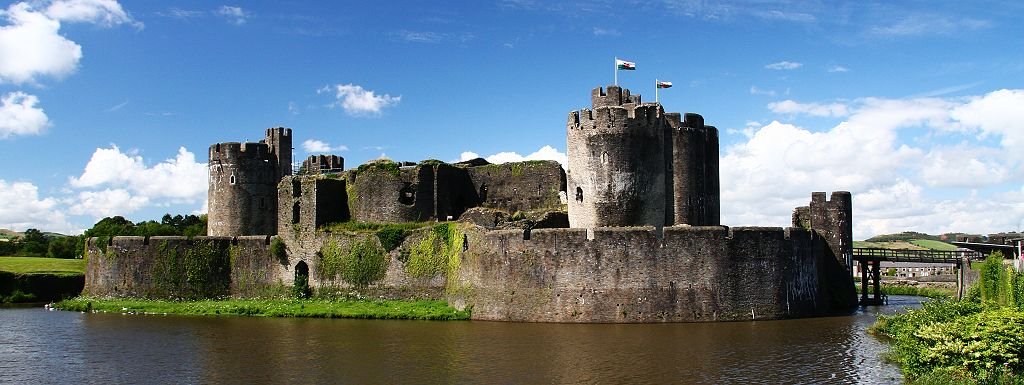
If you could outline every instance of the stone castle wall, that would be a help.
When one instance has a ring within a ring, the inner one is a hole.
[[[517,212],[544,209],[561,209],[563,202],[561,196],[566,184],[566,175],[557,161],[528,161],[512,163],[495,164],[466,168],[480,207],[502,210],[510,214]]]
[[[697,227],[666,227],[663,234],[649,228],[597,228],[589,240],[586,229],[545,229],[531,231],[527,240],[522,231],[505,230],[470,235],[459,278],[470,289],[449,298],[452,303],[473,304],[473,319],[514,321],[571,322],[684,322],[757,320],[813,316],[842,311],[849,307],[837,307],[833,292],[853,287],[847,273],[845,277],[822,238],[805,229]]]
[[[253,295],[272,287],[278,287],[291,280],[287,261],[281,261],[269,254],[270,236],[216,237],[183,237],[171,236],[90,238],[87,244],[86,284],[82,294],[94,296],[197,299]]]
[[[653,228],[596,228],[590,240],[585,229],[543,229],[530,231],[528,240],[519,230],[486,231],[474,225],[459,225],[464,238],[455,275],[442,269],[426,274],[413,272],[409,254],[431,242],[431,227],[413,233],[397,248],[387,252],[373,233],[345,233],[283,236],[289,256],[283,261],[269,253],[269,237],[149,237],[114,237],[103,251],[95,238],[90,240],[85,294],[96,296],[199,299],[230,296],[247,297],[286,292],[293,282],[295,266],[300,262],[309,265],[309,285],[320,293],[372,295],[403,299],[440,298],[460,306],[473,306],[473,319],[538,322],[694,322],[774,319],[814,316],[840,311],[831,293],[853,283],[847,275],[831,282],[829,270],[838,267],[826,244],[812,232],[803,229],[696,227],[668,227],[662,235]],[[386,260],[381,275],[367,286],[358,287],[345,281],[340,275],[326,276],[324,257],[333,249],[347,256],[356,245],[366,242]]]

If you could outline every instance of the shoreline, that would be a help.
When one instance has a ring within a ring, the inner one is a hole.
[[[79,297],[54,303],[52,307],[58,310],[98,313],[140,314],[151,315],[232,316],[265,317],[316,318],[393,319],[426,320],[466,320],[470,319],[471,309],[457,310],[443,301],[431,300],[414,300],[320,299],[232,299],[185,301]]]

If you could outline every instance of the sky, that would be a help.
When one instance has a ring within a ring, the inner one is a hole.
[[[342,155],[349,168],[377,158],[456,161],[478,156],[497,162],[544,158],[565,161],[565,122],[570,111],[589,107],[590,89],[613,83],[615,57],[635,62],[637,70],[619,73],[619,84],[653,102],[656,79],[675,84],[658,95],[666,111],[699,113],[720,130],[723,225],[789,226],[793,207],[808,204],[811,191],[852,191],[855,239],[902,231],[987,233],[1024,228],[1024,42],[1024,3],[1013,1],[826,1],[753,0],[571,1],[494,0],[443,2],[330,2],[254,1],[222,4],[209,1],[32,0],[0,3],[0,228],[79,233],[105,216],[121,215],[134,221],[158,219],[164,214],[193,214],[206,212],[208,147],[216,142],[261,140],[265,127],[292,127],[296,161],[321,152]]]

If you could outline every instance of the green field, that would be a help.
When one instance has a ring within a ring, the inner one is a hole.
[[[84,275],[85,265],[85,261],[81,259],[68,259],[25,257],[0,257],[0,271],[4,271],[20,275],[29,274],[46,274],[58,276],[65,276]]]
[[[854,248],[874,248],[889,249],[912,250],[928,250],[951,251],[956,250],[956,246],[944,242],[931,240],[913,239],[915,240],[903,241],[873,242],[863,241],[854,241]]]
[[[443,301],[350,300],[242,299],[187,301],[142,300],[134,299],[101,299],[80,297],[59,302],[54,307],[62,310],[96,312],[144,314],[170,314],[216,316],[228,315],[241,316],[282,317],[340,318],[405,319],[430,320],[469,320],[470,310],[457,310]]]

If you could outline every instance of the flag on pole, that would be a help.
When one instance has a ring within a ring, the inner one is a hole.
[[[672,83],[671,82],[663,81],[657,81],[657,88],[668,88],[672,87]]]
[[[618,70],[636,70],[636,66],[634,62],[627,61],[619,59],[616,58],[616,66]]]

